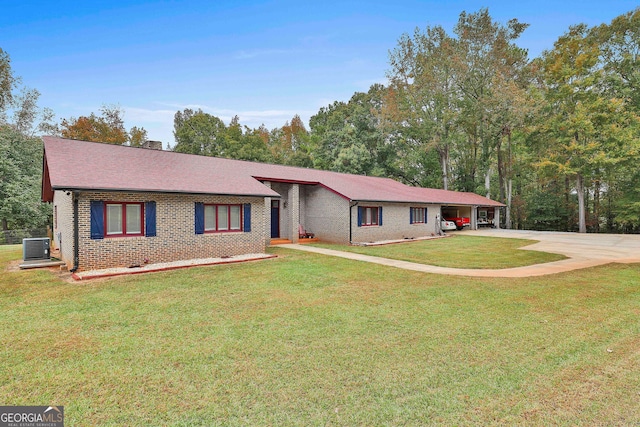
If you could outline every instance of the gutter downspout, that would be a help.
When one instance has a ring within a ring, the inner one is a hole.
[[[353,218],[352,211],[353,207],[359,206],[358,205],[359,201],[355,201],[355,203],[354,204],[350,204],[350,212],[349,231],[349,243],[351,246],[352,242],[352,228]]]
[[[72,199],[74,216],[73,223],[73,229],[74,237],[73,235],[74,247],[74,262],[73,268],[69,271],[74,274],[79,268],[79,221],[78,214],[79,216],[78,201],[78,194],[74,191],[72,194]]]

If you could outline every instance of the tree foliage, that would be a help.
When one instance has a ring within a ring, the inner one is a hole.
[[[51,213],[50,205],[41,203],[40,198],[43,146],[40,139],[26,136],[15,129],[7,126],[0,126],[0,219],[3,230],[30,228],[41,228],[46,226]]]
[[[103,105],[100,109],[101,114],[99,116],[92,112],[89,116],[81,116],[77,118],[63,119],[60,125],[60,134],[66,138],[80,140],[97,142],[120,145],[140,146],[147,138],[147,133],[144,128],[132,127],[130,131],[127,131],[124,125],[124,112],[120,107],[116,106]]]
[[[50,110],[40,109],[37,104],[39,93],[35,90],[23,87],[20,78],[13,74],[9,55],[0,48],[0,224],[2,230],[45,227],[52,212],[50,206],[40,202],[40,193],[43,150],[41,140],[33,135],[38,129],[51,124],[52,115]]]

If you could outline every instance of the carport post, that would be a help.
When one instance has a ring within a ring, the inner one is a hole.
[[[478,206],[472,206],[471,210],[470,221],[470,230],[477,230],[477,220],[478,210]]]
[[[495,207],[494,210],[494,225],[496,229],[499,229],[500,227],[500,209],[499,207]]]

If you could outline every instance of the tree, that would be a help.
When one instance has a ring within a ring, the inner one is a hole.
[[[401,37],[396,48],[390,54],[391,69],[387,74],[391,82],[399,115],[395,117],[397,125],[409,150],[422,154],[434,149],[438,153],[442,177],[442,187],[448,190],[450,183],[450,149],[457,130],[456,124],[459,108],[459,99],[454,70],[457,59],[457,43],[441,26],[428,27],[424,32],[416,29],[412,38],[406,34]],[[414,158],[419,161],[421,156]]]
[[[0,222],[3,230],[30,228],[41,228],[47,225],[51,212],[50,205],[41,203],[40,197],[43,147],[40,138],[26,136],[10,126],[0,126]]]
[[[40,202],[42,157],[43,149],[41,140],[34,137],[34,133],[42,124],[49,124],[49,120],[52,116],[50,110],[41,110],[37,105],[39,93],[35,90],[22,87],[20,78],[15,76],[11,68],[9,55],[0,48],[0,225],[3,230],[42,227],[46,225],[51,214],[51,206]],[[41,123],[37,123],[40,118]]]
[[[269,146],[273,160],[277,163],[286,165],[306,167],[311,167],[312,165],[309,134],[304,125],[301,118],[297,115],[292,118],[291,122],[287,121],[283,127],[275,129],[270,133]]]
[[[185,153],[202,155],[226,157],[227,152],[226,127],[222,120],[216,117],[204,112],[200,109],[196,111],[190,109],[186,109],[182,112],[178,111],[174,117],[174,135],[176,143],[173,151]]]
[[[377,84],[372,86],[367,93],[356,92],[347,103],[341,102],[336,102],[326,107],[321,108],[319,112],[310,119],[310,126],[312,130],[313,164],[316,168],[358,174],[395,176],[394,163],[396,156],[396,151],[384,136],[382,111],[387,90],[384,86]]]
[[[60,132],[63,137],[71,139],[90,141],[120,145],[125,145],[140,146],[147,138],[147,131],[143,128],[134,127],[128,132],[125,127],[123,118],[124,112],[119,106],[113,106],[103,105],[100,109],[101,115],[98,116],[92,112],[89,116],[81,116],[77,118],[63,119],[60,125]]]
[[[640,7],[634,10],[617,17],[609,24],[603,24],[591,30],[591,34],[599,45],[603,70],[606,76],[604,80],[605,86],[609,94],[618,98],[626,99],[629,107],[640,113]]]
[[[599,194],[601,184],[617,170],[632,162],[637,162],[640,149],[639,134],[639,117],[630,107],[627,100],[613,96],[607,89],[607,73],[601,62],[602,57],[598,37],[585,24],[573,26],[554,45],[554,49],[543,53],[542,62],[547,99],[546,117],[541,127],[546,140],[543,159],[539,163],[542,169],[574,179],[578,202],[578,231],[583,233],[587,231],[586,191],[593,186]]]
[[[415,153],[404,158],[424,161],[430,157],[424,155],[433,150],[438,154],[443,189],[455,188],[467,191],[478,191],[477,175],[483,169],[487,196],[491,193],[492,172],[497,169],[500,199],[510,201],[512,151],[511,146],[513,132],[522,126],[527,109],[527,51],[516,46],[514,42],[528,26],[514,19],[503,25],[493,22],[486,8],[472,14],[462,13],[451,37],[442,27],[427,27],[426,31],[415,30],[413,37],[404,34],[390,55],[391,69],[388,73],[394,93],[393,101],[397,104],[395,121],[408,150]],[[415,165],[414,170],[425,169],[424,165]]]
[[[143,127],[139,128],[135,126],[130,129],[129,134],[129,145],[135,147],[140,147],[148,138],[147,132]]]
[[[10,106],[13,100],[13,92],[17,84],[16,78],[13,74],[11,67],[9,54],[0,48],[0,122],[6,122],[6,113]]]

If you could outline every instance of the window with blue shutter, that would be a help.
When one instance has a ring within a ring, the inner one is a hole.
[[[382,224],[382,207],[363,207],[358,207],[358,226],[378,226]]]
[[[90,235],[91,239],[104,239],[104,201],[90,201]]]
[[[204,234],[205,225],[204,216],[204,203],[199,202],[195,202],[195,222],[194,226],[195,230],[195,234]]]
[[[152,237],[156,236],[156,201],[145,202],[145,237]]]
[[[411,224],[419,224],[426,223],[427,221],[427,208],[417,207],[411,207],[410,210],[410,220]]]

